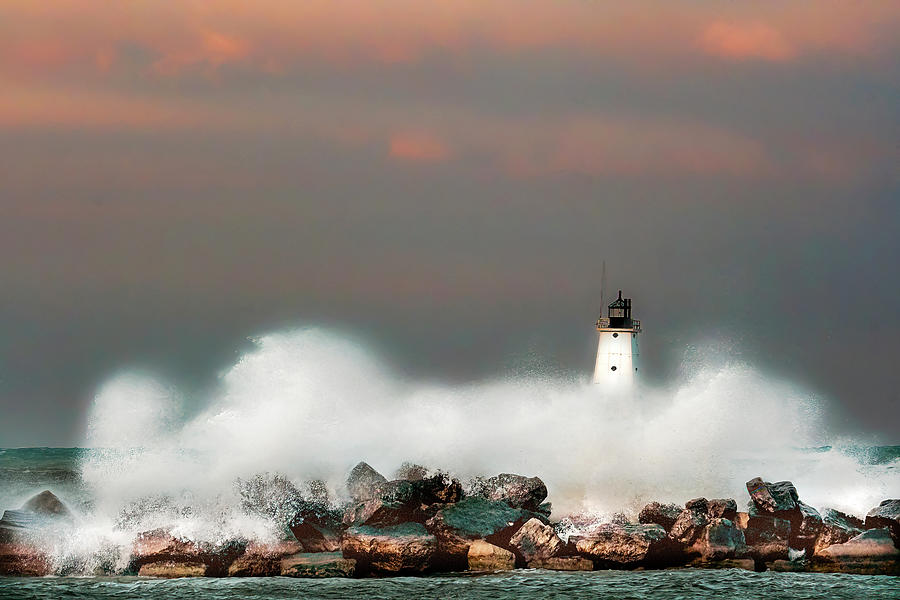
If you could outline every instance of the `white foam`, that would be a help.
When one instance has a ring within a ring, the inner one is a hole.
[[[635,512],[648,500],[683,502],[696,496],[737,498],[740,507],[748,500],[744,483],[752,477],[794,481],[804,502],[819,507],[831,506],[862,515],[883,498],[900,496],[899,470],[863,465],[838,450],[816,453],[799,450],[832,442],[819,413],[820,403],[805,390],[740,364],[712,368],[696,365],[692,376],[670,388],[642,390],[637,397],[608,397],[592,384],[533,377],[501,379],[461,387],[402,380],[362,345],[322,329],[304,329],[266,335],[223,376],[220,389],[197,417],[180,422],[179,394],[169,384],[145,375],[122,374],[103,386],[91,409],[87,445],[112,449],[91,455],[83,464],[83,476],[96,498],[97,517],[111,524],[124,505],[149,495],[174,498],[174,513],[130,524],[136,528],[176,520],[188,536],[212,538],[235,534],[263,535],[264,526],[236,510],[234,479],[265,471],[281,472],[296,481],[322,479],[338,494],[349,469],[363,459],[388,476],[405,460],[445,469],[461,477],[509,472],[540,476],[547,484],[556,517],[575,512]]]

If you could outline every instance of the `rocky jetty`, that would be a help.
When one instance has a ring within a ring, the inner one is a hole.
[[[791,481],[769,482],[757,477],[746,483],[749,500],[746,512],[740,512],[736,499],[696,497],[682,506],[657,502],[646,504],[634,520],[621,512],[602,524],[578,515],[551,522],[547,488],[539,478],[506,473],[471,481],[465,486],[451,476],[416,465],[404,465],[390,481],[365,463],[360,463],[348,474],[343,505],[333,500],[324,482],[310,482],[298,487],[282,476],[265,474],[236,484],[242,511],[269,520],[285,537],[279,541],[223,540],[211,543],[185,539],[164,528],[141,533],[125,553],[128,565],[108,572],[154,577],[357,577],[411,575],[452,571],[494,572],[522,568],[570,571],[605,569],[640,569],[686,567],[900,575],[898,541],[900,500],[886,500],[861,519],[830,508],[819,511],[803,502]],[[77,520],[64,503],[48,491],[29,499],[20,509],[7,510],[0,522],[0,575],[45,575],[71,572],[54,565],[36,533],[59,533]]]

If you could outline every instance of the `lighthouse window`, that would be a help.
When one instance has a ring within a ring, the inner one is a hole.
[[[618,337],[618,333],[613,333],[613,337],[616,338]]]
[[[611,369],[612,371],[616,371],[617,369],[617,367],[616,366],[612,366]]]

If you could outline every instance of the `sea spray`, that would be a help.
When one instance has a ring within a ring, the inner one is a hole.
[[[507,471],[539,476],[547,483],[556,518],[572,513],[594,513],[602,518],[620,510],[634,514],[649,500],[682,502],[697,495],[745,499],[744,482],[756,476],[794,481],[808,504],[862,514],[885,497],[900,495],[900,475],[889,465],[865,465],[839,450],[812,452],[805,449],[829,443],[818,401],[806,391],[739,363],[712,368],[697,364],[691,375],[670,388],[644,389],[632,396],[609,396],[591,383],[532,376],[454,386],[403,380],[361,344],[321,329],[301,329],[256,338],[256,346],[221,377],[221,384],[197,416],[181,421],[180,393],[171,386],[147,374],[125,373],[108,382],[99,390],[90,414],[87,446],[99,449],[84,456],[81,476],[95,498],[92,514],[85,517],[91,531],[116,530],[115,539],[156,527],[167,527],[185,538],[215,540],[235,536],[263,538],[279,535],[270,522],[243,511],[235,482],[263,472],[277,472],[298,483],[321,479],[334,498],[340,498],[347,471],[361,459],[388,475],[406,460],[447,470],[461,478]]]

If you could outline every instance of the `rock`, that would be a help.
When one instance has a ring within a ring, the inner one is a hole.
[[[341,514],[326,504],[316,502],[302,501],[299,509],[289,521],[288,525],[295,538],[302,544],[305,551],[310,552],[332,552],[340,550]]]
[[[751,558],[733,558],[731,559],[724,559],[711,562],[705,561],[701,559],[692,565],[697,567],[716,569],[741,569],[751,571],[756,571],[756,562]]]
[[[685,503],[685,509],[701,511],[706,512],[708,509],[708,499],[701,497],[690,500]]]
[[[198,562],[155,561],[147,563],[141,566],[138,575],[144,577],[169,578],[198,577],[203,577],[207,575],[208,568],[205,564]]]
[[[386,478],[376,471],[371,466],[364,462],[359,462],[351,471],[347,480],[347,487],[351,498],[356,502],[361,502],[376,498],[378,494],[377,491],[379,486],[387,482]]]
[[[816,509],[801,502],[796,489],[791,482],[786,481],[774,483],[765,482],[760,478],[756,478],[746,483],[751,499],[751,515],[754,511],[760,515],[770,515],[790,521],[791,527],[789,542],[790,547],[805,550],[808,555],[812,554],[816,540],[823,525],[821,516]]]
[[[879,506],[870,510],[865,519],[865,529],[888,527],[890,530],[895,542],[900,542],[900,499],[889,499],[881,502]]]
[[[791,526],[790,547],[805,550],[808,555],[812,555],[816,541],[823,527],[823,519],[816,509],[797,500],[795,509],[786,513],[782,512],[775,514],[782,514],[790,520]]]
[[[303,549],[299,542],[280,542],[273,544],[250,543],[244,554],[238,557],[228,568],[227,574],[231,577],[258,577],[277,576],[281,574],[281,562],[284,557],[300,553]]]
[[[565,545],[551,526],[545,524],[536,518],[531,518],[511,537],[509,544],[514,553],[526,564],[538,559],[550,558],[558,555]]]
[[[344,558],[340,552],[332,553],[302,553],[286,557],[280,561],[280,575],[287,577],[307,578],[354,577],[357,562],[353,559]]]
[[[744,534],[751,556],[759,562],[765,562],[788,558],[789,540],[791,532],[791,525],[790,521],[765,514],[759,514],[752,506]]]
[[[594,569],[594,562],[586,558],[574,557],[552,557],[535,559],[527,564],[528,568],[561,571],[590,571]]]
[[[708,504],[707,512],[710,519],[722,518],[734,521],[737,514],[737,502],[733,499],[729,498],[727,499],[714,499],[709,501]]]
[[[695,542],[709,522],[709,518],[707,515],[707,506],[705,498],[702,502],[698,502],[692,501],[686,504],[686,508],[680,512],[674,523],[668,533],[669,538],[674,541],[684,545],[689,546]]]
[[[658,502],[650,502],[640,511],[638,519],[639,523],[644,524],[657,524],[663,526],[666,531],[670,531],[676,520],[680,514],[682,509],[678,506],[674,504],[662,504]]]
[[[47,489],[31,498],[22,506],[22,510],[29,511],[37,515],[48,517],[72,517],[72,513],[62,502],[58,497]]]
[[[734,517],[733,521],[738,528],[742,530],[746,530],[749,524],[749,512],[737,512]]]
[[[39,577],[48,575],[52,573],[52,564],[50,558],[42,551],[30,545],[21,543],[0,543],[0,576],[20,576]]]
[[[814,558],[812,565],[812,570],[824,572],[840,572],[864,574],[883,574],[900,575],[900,551],[896,546],[888,528],[868,530],[841,544],[832,545],[820,551]]]
[[[834,559],[859,557],[878,558],[895,558],[900,557],[900,552],[894,544],[888,528],[868,530],[852,538],[845,543],[834,545],[824,549],[820,554],[821,557]]]
[[[27,541],[27,535],[43,525],[43,520],[38,517],[29,511],[21,510],[5,510],[0,521],[0,543],[14,543]]]
[[[359,525],[378,526],[396,525],[408,522],[417,522],[424,523],[446,504],[457,502],[462,496],[462,485],[457,481],[442,473],[416,480],[397,480],[381,483],[376,488],[374,498],[351,506],[344,513],[343,522],[345,526]]]
[[[628,525],[603,524],[589,536],[571,536],[568,542],[573,543],[578,553],[594,561],[597,566],[627,568],[645,564],[651,564],[665,558],[669,547],[666,543],[667,536],[664,528],[658,524]]]
[[[493,501],[480,497],[469,497],[455,504],[448,505],[437,512],[425,525],[428,531],[434,534],[438,542],[438,559],[442,567],[461,569],[465,568],[469,547],[474,540],[482,539],[501,547],[508,547],[510,539],[519,528],[532,517],[541,517],[541,515],[512,507],[503,501]]]
[[[432,476],[421,478],[422,496],[422,502],[425,504],[440,504],[455,503],[461,500],[463,496],[462,484],[457,480],[444,473],[438,473]]]
[[[746,551],[746,546],[744,534],[731,520],[723,518],[713,518],[703,530],[691,547],[690,552],[699,554],[702,560],[706,562],[720,561],[725,559],[742,558]]]
[[[5,510],[0,521],[0,543],[13,543],[26,542],[30,534],[42,529],[66,527],[71,525],[73,516],[67,507],[49,490],[45,490],[26,501],[20,509]]]
[[[499,547],[482,540],[476,540],[471,543],[467,554],[468,568],[471,571],[494,571],[511,570],[515,568],[516,559],[514,554],[508,550]]]
[[[836,510],[830,509],[825,509],[823,516],[823,527],[815,542],[813,550],[813,554],[818,555],[823,549],[836,544],[841,544],[848,541],[863,531],[863,522],[859,519]]]
[[[774,483],[766,482],[758,477],[747,482],[746,486],[752,502],[759,512],[763,514],[770,514],[780,511],[788,511],[794,509],[799,498],[796,489],[791,482],[785,481]]]
[[[343,557],[357,560],[357,568],[364,572],[391,574],[422,572],[428,568],[437,545],[436,538],[432,535],[419,523],[407,523],[402,525],[380,528],[364,526],[354,527],[345,531],[342,540],[342,549]]]
[[[532,511],[537,511],[546,498],[548,493],[545,485],[541,479],[537,477],[530,478],[515,474],[504,473],[484,480],[479,479],[472,483],[472,495],[481,496],[489,500],[505,502],[515,508],[522,508]]]
[[[129,571],[139,571],[145,565],[152,563],[201,564],[207,566],[205,574],[209,576],[223,576],[227,574],[229,565],[246,551],[246,542],[234,540],[216,544],[179,539],[164,530],[156,530],[139,534],[133,544],[129,565]]]

